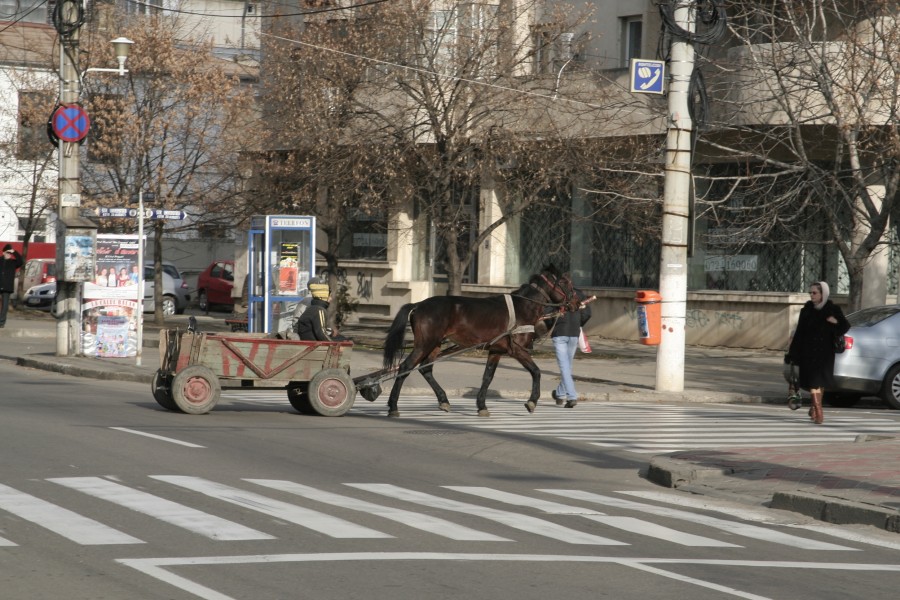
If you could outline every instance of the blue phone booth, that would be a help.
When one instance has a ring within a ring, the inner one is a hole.
[[[252,217],[248,243],[248,280],[249,286],[248,331],[256,333],[274,333],[290,329],[302,303],[307,296],[309,280],[315,276],[315,216],[268,215]]]

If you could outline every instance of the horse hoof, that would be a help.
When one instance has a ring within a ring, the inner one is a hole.
[[[533,413],[536,407],[536,403],[532,401],[527,401],[524,405],[527,410],[529,413]]]
[[[485,409],[481,409],[479,410],[478,411],[478,416],[481,417],[488,417],[491,415],[490,414],[489,410]]]
[[[444,403],[439,403],[439,409],[444,412],[450,412],[450,403],[448,402],[442,402]]]
[[[400,414],[399,410],[389,410],[387,417],[398,417],[401,415]]]

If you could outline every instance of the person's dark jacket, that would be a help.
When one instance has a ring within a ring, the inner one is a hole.
[[[578,337],[583,326],[591,317],[591,310],[590,305],[583,305],[582,308],[576,311],[567,311],[557,319],[555,325],[550,321],[549,325],[552,329],[551,337]],[[586,298],[584,293],[576,289],[575,292],[579,300],[583,302]]]
[[[10,293],[15,292],[16,284],[15,275],[17,270],[24,264],[21,256],[17,251],[13,250],[13,258],[7,259],[0,256],[0,292],[5,293]]]
[[[326,325],[327,310],[329,303],[324,300],[313,298],[310,303],[309,307],[301,314],[296,323],[296,331],[300,339],[306,341],[332,341],[325,331]]]
[[[799,367],[799,385],[804,389],[833,387],[833,373],[835,356],[834,343],[836,336],[846,333],[850,329],[850,324],[839,307],[828,300],[821,309],[816,309],[812,301],[807,301],[799,315],[797,327],[792,338],[788,354],[788,360]],[[830,315],[836,318],[838,324],[832,324],[826,320]]]

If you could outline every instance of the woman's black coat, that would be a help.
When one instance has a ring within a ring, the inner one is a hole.
[[[849,331],[850,325],[840,308],[828,300],[821,309],[816,309],[812,301],[808,301],[801,310],[797,327],[792,339],[788,353],[790,362],[799,366],[799,384],[801,388],[808,390],[815,388],[833,388],[833,374],[835,357],[834,344],[835,337]],[[832,315],[838,320],[837,324],[829,323],[826,319]]]

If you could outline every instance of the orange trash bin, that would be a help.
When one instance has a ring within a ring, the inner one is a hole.
[[[637,311],[638,330],[640,342],[645,345],[659,345],[661,341],[661,305],[662,299],[659,293],[653,291],[641,290],[636,292],[635,300],[638,304]]]

